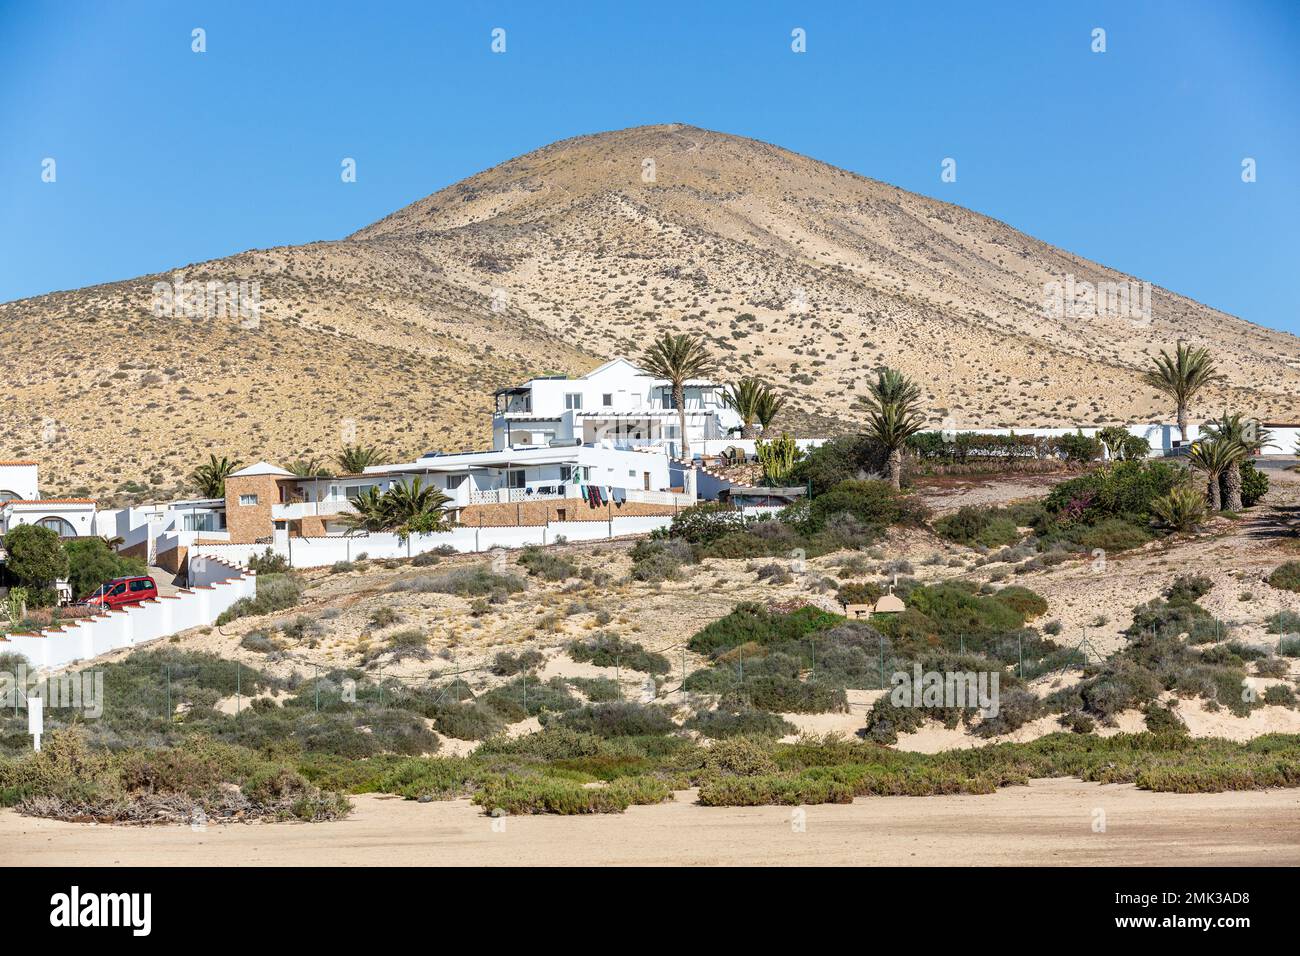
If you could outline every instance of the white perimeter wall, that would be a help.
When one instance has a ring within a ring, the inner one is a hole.
[[[656,516],[616,516],[610,520],[555,522],[541,526],[461,528],[429,535],[413,535],[405,545],[393,534],[377,534],[287,539],[281,532],[271,550],[291,561],[293,567],[304,568],[328,566],[343,561],[354,561],[364,553],[369,559],[401,558],[412,556],[448,545],[462,553],[484,552],[497,547],[512,549],[532,544],[543,545],[554,544],[561,536],[568,541],[584,541],[645,534],[670,524],[672,515]],[[213,557],[230,564],[246,565],[251,556],[264,554],[268,545],[220,545],[204,544],[191,547],[190,560],[192,567],[196,558]]]
[[[33,667],[58,668],[114,650],[146,643],[189,628],[213,624],[219,615],[241,598],[254,596],[256,592],[256,575],[216,560],[205,560],[204,575],[208,583],[182,590],[175,597],[160,597],[137,606],[112,611],[35,634],[11,634],[0,640],[0,652],[15,652],[26,657]]]

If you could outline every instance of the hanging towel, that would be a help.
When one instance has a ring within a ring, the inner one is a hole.
[[[626,490],[622,488],[613,488],[611,495],[616,506],[621,507],[626,499]]]

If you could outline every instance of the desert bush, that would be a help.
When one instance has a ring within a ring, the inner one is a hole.
[[[220,626],[242,617],[264,615],[287,609],[298,604],[301,598],[301,586],[297,576],[290,574],[267,574],[258,576],[256,580],[256,595],[252,598],[242,598],[233,604],[217,618],[216,624]]]
[[[602,667],[620,667],[652,674],[662,674],[670,672],[670,663],[665,656],[647,650],[639,644],[624,640],[613,634],[599,633],[588,639],[572,641],[566,650],[572,659],[578,662],[590,663]]]
[[[503,600],[506,596],[524,590],[527,584],[517,575],[493,572],[487,563],[469,567],[459,567],[433,577],[417,576],[399,579],[389,586],[389,591],[396,592],[428,593],[433,592],[451,594],[462,597],[486,596]]]
[[[287,557],[277,554],[269,545],[263,554],[259,555],[254,554],[249,559],[248,563],[249,569],[260,575],[279,574],[291,573],[292,569]]]
[[[779,738],[796,732],[796,728],[778,714],[751,707],[741,706],[737,707],[721,707],[715,710],[697,713],[687,721],[684,726],[710,738],[757,737]]]
[[[573,677],[567,679],[568,683],[582,694],[592,703],[598,703],[616,700],[621,698],[620,688],[617,682],[609,678],[591,678]]]
[[[1016,521],[1001,508],[984,508],[973,506],[964,506],[954,513],[934,521],[934,529],[940,536],[963,545],[982,545],[990,548],[1013,544],[1020,536]]]
[[[513,676],[522,672],[536,669],[544,662],[545,658],[541,652],[530,649],[521,652],[517,655],[510,652],[500,652],[495,656],[490,669],[493,674],[499,676]]]
[[[258,653],[269,654],[277,651],[278,649],[274,642],[264,634],[260,632],[250,632],[241,639],[240,647]]]
[[[614,701],[606,703],[591,704],[557,715],[552,719],[560,725],[581,733],[589,733],[604,737],[647,736],[664,734],[675,730],[676,726],[668,714],[662,707],[626,701]],[[544,720],[544,726],[550,726],[550,720]]]
[[[525,568],[530,576],[537,576],[549,581],[561,581],[577,575],[579,570],[576,565],[560,556],[535,545],[529,545],[522,549],[517,559],[518,563]]]
[[[1242,486],[1241,491],[1243,507],[1251,507],[1260,501],[1267,493],[1269,489],[1269,476],[1255,466],[1254,463],[1248,459],[1240,463],[1240,468],[1242,479]]]
[[[1275,588],[1295,592],[1300,592],[1300,561],[1290,561],[1281,565],[1272,572],[1267,579],[1267,583]]]
[[[664,537],[688,542],[695,545],[707,544],[728,533],[745,527],[747,521],[743,513],[717,503],[708,502],[682,509],[675,515]]]

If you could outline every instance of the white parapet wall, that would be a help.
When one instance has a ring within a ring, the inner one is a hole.
[[[562,539],[576,542],[645,534],[671,524],[672,515],[651,516],[615,516],[608,520],[552,522],[548,525],[489,527],[458,527],[446,532],[412,536],[405,543],[389,533],[287,538],[283,533],[278,534],[274,544],[197,544],[191,547],[189,560],[193,569],[196,560],[214,558],[229,564],[247,565],[251,557],[263,555],[268,549],[287,560],[296,568],[320,567],[357,560],[362,556],[371,559],[403,558],[447,547],[462,553],[486,552],[494,548],[516,549],[529,545],[551,545]]]
[[[16,633],[0,637],[0,653],[16,653],[25,657],[33,667],[55,669],[118,649],[139,645],[194,627],[214,624],[218,616],[239,600],[256,595],[256,574],[214,558],[204,560],[204,581],[170,596],[162,596],[138,605],[72,621],[34,634]]]

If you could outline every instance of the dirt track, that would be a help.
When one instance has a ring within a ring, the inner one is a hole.
[[[200,833],[186,827],[126,828],[52,822],[0,810],[0,861],[22,861],[28,865],[183,865],[206,866],[293,865],[936,865],[1300,865],[1300,790],[1185,795],[1142,792],[1129,785],[1095,785],[1066,779],[1039,781],[986,796],[858,799],[854,804],[806,807],[803,833],[792,827],[792,807],[705,808],[694,805],[692,792],[679,793],[674,804],[632,808],[623,816],[506,818],[502,832],[466,800],[425,804],[378,796],[358,796],[353,817],[340,823],[212,826]],[[1105,833],[1092,831],[1098,810],[1105,812]]]

